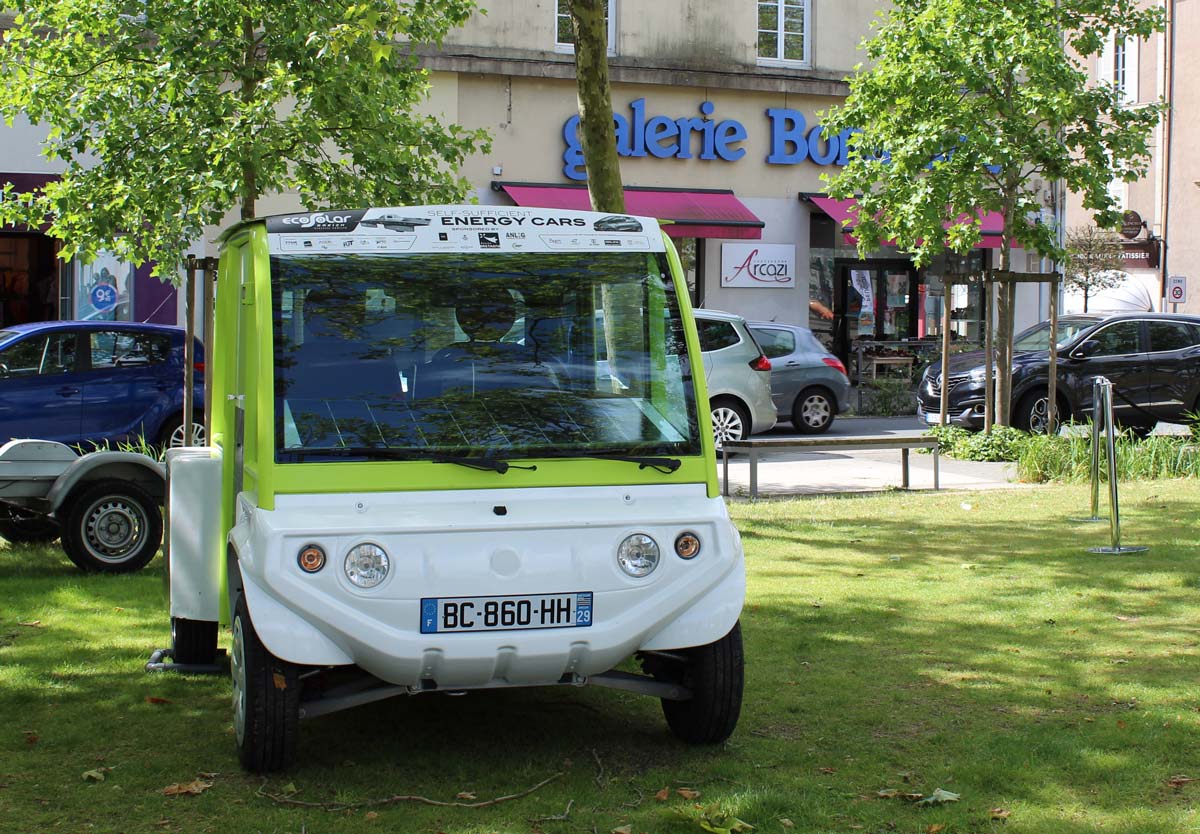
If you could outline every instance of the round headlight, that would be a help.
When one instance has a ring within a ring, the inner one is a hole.
[[[326,562],[326,555],[323,549],[319,545],[313,544],[307,544],[299,552],[297,557],[299,566],[305,573],[315,573],[321,570],[324,566]]]
[[[361,588],[372,588],[383,582],[389,571],[389,559],[385,551],[376,544],[364,543],[351,548],[345,559],[344,566],[345,573],[350,582]]]
[[[693,533],[689,531],[681,533],[675,540],[674,545],[676,554],[681,558],[690,560],[699,554],[701,547],[700,539]]]
[[[646,576],[652,572],[659,562],[660,552],[657,543],[646,534],[632,534],[622,541],[617,552],[617,560],[620,567],[627,575],[637,578]]]

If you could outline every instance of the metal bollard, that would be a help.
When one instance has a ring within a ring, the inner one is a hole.
[[[1149,548],[1145,546],[1121,546],[1120,541],[1120,527],[1117,468],[1115,438],[1116,433],[1112,400],[1112,383],[1105,379],[1102,384],[1104,400],[1110,503],[1110,523],[1111,545],[1107,547],[1096,547],[1088,548],[1089,552],[1111,554],[1145,552]]]
[[[1080,523],[1094,523],[1107,521],[1098,515],[1099,492],[1100,436],[1100,428],[1104,415],[1101,407],[1103,400],[1103,385],[1108,381],[1103,377],[1096,377],[1093,381],[1093,417],[1091,427],[1091,454],[1090,467],[1091,489],[1091,505],[1090,516],[1085,518],[1074,517],[1069,520]]]

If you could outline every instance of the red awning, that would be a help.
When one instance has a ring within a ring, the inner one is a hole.
[[[763,224],[730,190],[683,190],[628,187],[623,191],[628,214],[655,218],[661,221],[672,221],[662,227],[673,238],[761,239]],[[551,208],[589,210],[591,206],[587,187],[566,185],[506,183],[493,182],[492,189],[506,193],[517,205]]]
[[[818,207],[838,224],[840,228],[850,229],[844,233],[844,241],[852,245],[856,242],[852,234],[853,227],[857,224],[857,203],[853,199],[837,200],[829,197],[816,195],[803,195],[805,199]],[[1004,221],[1003,215],[997,212],[984,212],[980,215],[982,238],[976,246],[980,248],[1000,248]],[[967,214],[959,216],[958,221],[966,220]],[[955,224],[945,223],[946,229]]]

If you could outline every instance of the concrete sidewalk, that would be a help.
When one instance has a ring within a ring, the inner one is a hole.
[[[902,481],[901,450],[857,451],[813,452],[785,451],[760,455],[757,477],[759,497],[877,491],[900,487]],[[939,459],[939,479],[941,489],[988,489],[1017,487],[1015,463],[986,463],[952,460],[943,455]],[[933,455],[911,452],[910,457],[910,488],[916,490],[933,490]],[[731,498],[747,498],[749,494],[749,465],[747,455],[732,456],[729,461],[729,494]],[[723,461],[717,460],[718,483],[722,488]]]

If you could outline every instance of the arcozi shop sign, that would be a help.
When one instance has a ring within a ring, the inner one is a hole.
[[[644,97],[630,102],[627,113],[613,112],[618,153],[622,157],[696,159],[718,162],[736,162],[746,155],[745,143],[751,138],[750,129],[738,119],[716,119],[714,102],[704,101],[697,106],[698,115],[673,116],[648,114]],[[767,164],[792,165],[808,161],[819,166],[844,165],[847,161],[847,138],[852,131],[846,130],[825,140],[820,123],[809,124],[803,113],[792,108],[770,108],[765,111],[765,122],[754,127],[768,137]],[[582,181],[587,179],[579,131],[580,116],[574,115],[563,123],[562,134],[565,145],[563,173],[569,180]]]

